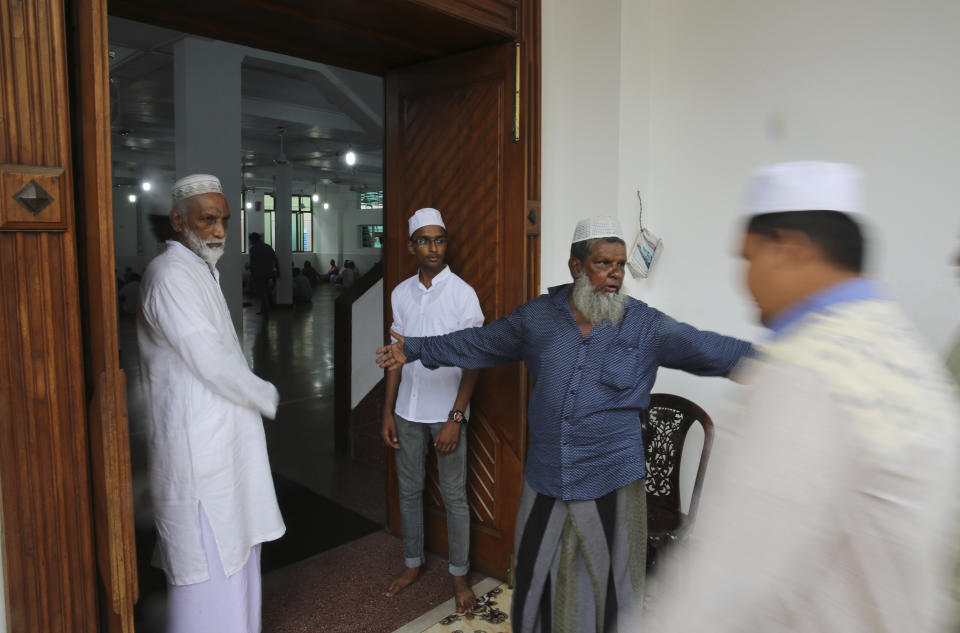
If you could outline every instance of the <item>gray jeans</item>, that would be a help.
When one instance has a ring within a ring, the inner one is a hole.
[[[402,540],[405,565],[409,568],[420,567],[424,562],[423,509],[422,496],[425,478],[425,463],[428,449],[446,422],[432,423],[411,422],[395,414],[395,421],[400,448],[395,452],[399,489],[399,505],[402,523]],[[469,570],[469,544],[470,516],[466,493],[466,473],[467,443],[466,425],[460,427],[459,439],[455,450],[446,454],[437,454],[439,482],[447,518],[449,554],[449,572],[455,576],[465,576]]]

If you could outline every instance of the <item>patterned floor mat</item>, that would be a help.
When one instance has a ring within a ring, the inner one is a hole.
[[[505,584],[501,584],[479,597],[475,608],[468,614],[458,614],[454,612],[444,618],[438,623],[425,630],[423,633],[512,633],[509,618],[512,592]]]

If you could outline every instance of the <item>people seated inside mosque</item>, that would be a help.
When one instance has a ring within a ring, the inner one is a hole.
[[[315,286],[320,283],[320,276],[309,260],[305,260],[301,271],[304,277],[305,275],[311,286]]]
[[[357,274],[354,262],[351,260],[345,260],[343,267],[340,272],[339,277],[335,284],[338,288],[347,289],[352,287],[356,280]]]
[[[292,280],[293,284],[293,298],[295,303],[306,303],[311,301],[313,291],[310,282],[302,272],[300,268],[294,267]]]
[[[339,279],[340,268],[336,264],[335,259],[330,259],[330,266],[327,272],[328,279],[331,283],[335,283]]]

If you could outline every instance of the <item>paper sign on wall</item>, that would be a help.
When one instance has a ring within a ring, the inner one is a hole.
[[[639,190],[637,195],[640,200],[641,210],[640,220],[641,228],[628,255],[628,266],[634,278],[647,278],[654,263],[663,246],[661,238],[642,226],[642,201]]]

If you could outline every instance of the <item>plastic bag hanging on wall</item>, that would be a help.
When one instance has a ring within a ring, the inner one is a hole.
[[[644,278],[648,277],[658,255],[662,250],[663,244],[661,239],[643,226],[642,211],[642,200],[639,190],[637,196],[640,203],[640,230],[629,252],[628,261],[628,266],[634,278]]]

